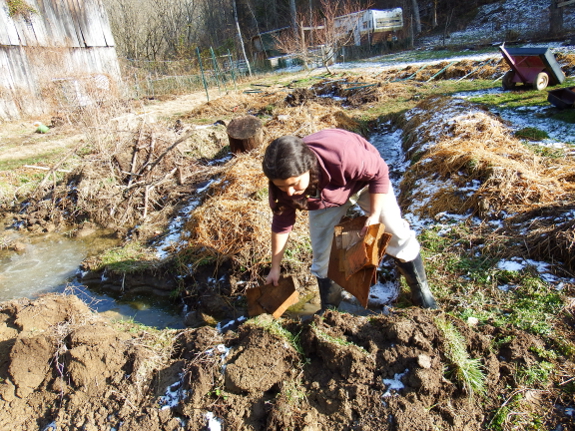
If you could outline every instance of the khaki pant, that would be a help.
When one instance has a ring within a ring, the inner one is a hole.
[[[331,249],[335,226],[339,223],[350,207],[357,203],[364,212],[369,213],[370,209],[370,197],[367,187],[349,199],[347,203],[339,207],[335,207],[318,210],[309,211],[310,233],[313,256],[311,271],[316,277],[323,278],[327,277]],[[385,231],[392,234],[386,253],[405,262],[414,260],[420,252],[420,246],[415,233],[410,227],[409,223],[403,218],[394,193],[390,184],[390,190],[385,196],[383,209],[380,215],[380,223],[385,224]]]

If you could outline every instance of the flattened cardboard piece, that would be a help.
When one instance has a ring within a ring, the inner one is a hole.
[[[339,271],[346,272],[345,261],[345,253],[347,249],[357,243],[362,239],[359,234],[365,223],[366,217],[357,217],[359,218],[350,219],[335,226],[334,231],[336,247],[340,255],[338,259],[339,261]]]
[[[345,272],[339,270],[339,251],[336,247],[336,242],[334,241],[332,245],[331,256],[328,269],[328,277],[347,291],[356,297],[360,303],[365,308],[367,308],[370,288],[376,282],[377,276],[377,267],[373,267],[362,269],[358,271],[350,277],[346,279]]]
[[[265,285],[249,289],[245,292],[248,302],[248,313],[250,318],[267,312],[277,319],[292,305],[298,302],[299,298],[299,294],[297,290],[297,280],[290,276],[280,278],[277,286],[269,285]]]
[[[246,297],[248,305],[248,313],[249,317],[254,317],[258,315],[263,314],[266,312],[263,308],[258,301],[262,294],[262,291],[260,287],[256,287],[254,288],[250,288],[246,290]]]
[[[363,242],[358,242],[349,249],[348,250],[344,250],[343,255],[340,252],[340,258],[344,257],[343,258],[343,266],[345,274],[346,279],[348,279],[354,274],[358,271],[366,266],[368,259],[367,253],[367,249]]]
[[[384,232],[385,227],[381,224],[369,226],[366,235],[358,242],[348,242],[346,236],[353,238],[355,234],[346,235],[346,232],[355,231],[359,232],[365,224],[366,217],[359,217],[354,219],[344,221],[336,226],[334,232],[334,240],[332,246],[328,271],[328,277],[357,298],[363,307],[367,309],[370,287],[377,282],[377,268],[383,257],[391,237],[389,233]],[[346,242],[352,246],[347,250],[342,248]]]
[[[376,224],[368,226],[365,236],[356,243],[346,249],[343,257],[344,259],[344,268],[346,275],[346,279],[361,269],[368,267],[377,267],[380,261],[379,256],[379,241],[384,232],[385,227],[381,224]]]

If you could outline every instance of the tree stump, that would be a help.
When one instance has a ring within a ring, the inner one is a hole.
[[[256,117],[249,115],[245,116],[239,117],[232,120],[227,127],[227,132],[232,153],[248,152],[260,146],[263,139],[263,129],[261,121]]]

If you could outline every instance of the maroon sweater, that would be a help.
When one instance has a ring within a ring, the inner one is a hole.
[[[387,193],[389,189],[388,167],[376,148],[363,138],[354,133],[339,129],[326,129],[303,138],[304,143],[317,155],[319,169],[319,196],[307,198],[307,210],[316,210],[331,207],[340,206],[346,203],[350,196],[367,186],[370,193]],[[274,213],[272,225],[272,231],[276,233],[287,233],[292,230],[296,217],[296,211],[292,201],[296,199],[306,199],[299,196],[290,197],[270,183],[270,205]]]

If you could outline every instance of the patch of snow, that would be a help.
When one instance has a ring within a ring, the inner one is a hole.
[[[172,219],[168,227],[166,236],[156,246],[156,254],[159,259],[163,259],[168,257],[170,249],[178,247],[185,244],[185,238],[182,234],[182,230],[185,223],[189,218],[189,215],[199,206],[200,201],[196,199],[190,201],[179,213],[176,217]],[[206,189],[212,183],[208,183],[204,188],[196,190],[196,193],[200,193]]]
[[[402,378],[410,371],[407,369],[402,373],[396,373],[393,379],[383,379],[383,382],[386,387],[386,392],[381,397],[388,397],[394,395],[398,395],[396,392],[404,388],[404,384],[401,382],[401,378]],[[390,392],[393,390],[395,393]]]
[[[208,412],[205,416],[208,422],[207,426],[209,431],[222,431],[223,427],[222,429],[223,420],[220,419],[216,417],[215,416],[212,412]]]
[[[221,324],[224,322],[220,322],[216,325],[216,329],[221,333],[227,328],[239,323],[246,321],[248,319],[244,316],[240,316],[238,319],[230,321],[225,324]]]
[[[515,261],[508,260],[505,260],[498,262],[497,267],[498,269],[508,271],[513,271],[518,272],[522,270],[525,266],[523,263]]]
[[[215,353],[220,354],[221,356],[222,369],[221,370],[222,374],[225,373],[226,366],[225,361],[227,357],[231,351],[231,349],[227,347],[223,344],[218,344],[215,348],[206,350],[206,355],[211,355]]]
[[[451,32],[445,42],[449,44],[462,44],[466,43],[473,44],[479,41],[493,41],[494,45],[499,44],[513,34],[524,39],[533,34],[547,34],[549,30],[549,0],[507,0],[496,2],[479,7],[477,14],[465,30]],[[575,9],[564,7],[563,12],[563,26],[566,31],[575,28]],[[441,46],[444,41],[441,35],[422,37],[418,41],[421,45],[431,47]],[[560,46],[560,42],[553,43],[525,43],[528,47],[550,46]]]
[[[386,305],[391,303],[396,300],[399,295],[400,287],[398,283],[389,281],[385,283],[378,282],[370,288],[369,295],[369,302],[370,306],[377,307]]]
[[[165,394],[159,398],[158,403],[161,407],[161,410],[169,409],[177,406],[179,402],[186,399],[189,391],[182,389],[185,373],[179,374],[180,380],[174,383],[167,388]]]
[[[399,186],[399,182],[402,176],[410,165],[409,160],[405,160],[405,155],[402,146],[402,129],[397,129],[387,133],[376,133],[370,136],[369,141],[380,153],[382,157],[386,162],[389,168],[389,174],[392,185],[396,190]]]
[[[555,285],[555,289],[560,290],[562,289],[565,282],[573,283],[574,280],[570,279],[563,279],[555,275],[551,271],[551,264],[545,262],[537,261],[530,259],[525,259],[518,257],[514,257],[508,260],[502,260],[497,264],[497,268],[501,270],[520,272],[527,267],[533,267],[542,280],[552,285]],[[506,286],[498,286],[502,290],[507,291]]]

